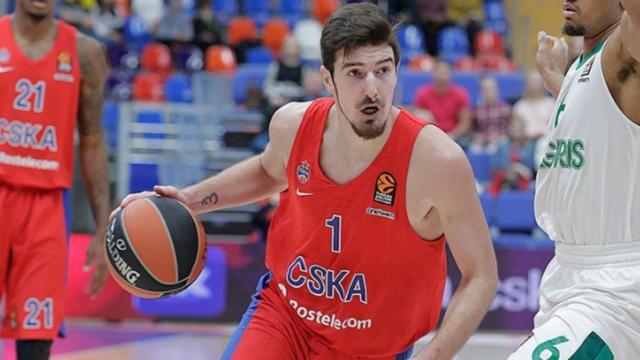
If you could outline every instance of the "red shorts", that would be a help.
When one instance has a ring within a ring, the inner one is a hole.
[[[51,190],[21,189],[0,185],[0,275],[0,297],[5,296],[5,304],[0,332],[1,337],[24,339],[52,339],[58,335],[62,323],[64,308],[64,287],[66,274],[68,226],[66,208],[67,191],[61,189]]]
[[[404,360],[410,358],[413,348],[395,356],[379,357],[358,357],[343,353],[329,347],[300,325],[296,321],[282,304],[274,285],[269,283],[270,273],[260,279],[257,291],[250,306],[232,337],[222,359],[227,360],[355,360]]]

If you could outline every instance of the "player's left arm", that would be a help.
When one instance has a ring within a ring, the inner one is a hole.
[[[88,248],[85,269],[93,264],[93,273],[91,281],[87,289],[93,296],[97,295],[102,288],[106,279],[106,267],[103,242],[105,238],[109,212],[109,187],[107,154],[104,140],[102,124],[103,91],[108,68],[105,50],[100,43],[84,35],[78,34],[78,52],[82,76],[78,114],[79,148],[79,158],[88,197],[96,228],[94,237]]]
[[[620,28],[620,36],[623,46],[626,51],[636,62],[640,62],[640,43],[638,40],[640,37],[640,0],[621,0],[621,2],[626,11],[622,16]]]
[[[422,141],[416,144],[422,156],[424,186],[438,214],[441,225],[452,254],[461,273],[461,281],[448,306],[442,323],[435,337],[416,358],[422,360],[435,360],[452,359],[478,327],[494,298],[497,286],[497,268],[495,256],[486,221],[476,191],[473,173],[466,156],[462,150],[442,132],[433,128],[422,130],[430,133],[429,141]]]

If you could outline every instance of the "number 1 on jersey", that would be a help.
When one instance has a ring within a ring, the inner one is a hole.
[[[341,216],[335,214],[330,218],[325,221],[325,226],[329,227],[332,231],[331,251],[334,253],[341,253]]]

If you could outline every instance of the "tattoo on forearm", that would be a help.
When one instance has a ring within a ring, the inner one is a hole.
[[[201,201],[201,205],[204,206],[212,206],[217,204],[219,200],[219,197],[217,193],[215,192],[213,192],[209,195],[204,197]]]

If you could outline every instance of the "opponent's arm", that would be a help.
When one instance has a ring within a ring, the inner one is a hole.
[[[566,68],[569,60],[568,55],[568,46],[564,39],[551,36],[542,31],[538,33],[538,44],[536,56],[536,65],[539,72],[544,81],[545,87],[548,91],[552,93],[553,97],[557,98],[564,80]]]
[[[638,40],[640,37],[640,0],[621,0],[621,2],[626,11],[622,16],[620,31],[621,39],[623,46],[626,51],[636,62],[640,62],[640,43]]]
[[[477,328],[494,298],[497,285],[497,267],[493,248],[488,229],[475,188],[473,175],[468,161],[463,151],[443,134],[438,131],[432,131],[431,143],[423,149],[424,157],[428,157],[423,163],[424,186],[429,191],[434,206],[437,210],[442,227],[452,254],[461,273],[461,281],[450,302],[442,323],[435,337],[417,357],[421,360],[439,360],[452,359]]]
[[[79,159],[91,209],[96,227],[94,238],[88,248],[85,269],[93,263],[94,267],[92,280],[88,289],[94,297],[103,286],[106,275],[106,270],[103,253],[105,249],[102,245],[105,237],[109,211],[109,191],[107,154],[103,136],[102,121],[103,89],[108,68],[104,49],[98,42],[83,35],[78,35],[78,49],[80,65],[82,75],[78,115],[79,145]]]
[[[282,107],[273,115],[269,128],[270,142],[264,152],[234,165],[218,174],[194,185],[181,190],[171,186],[155,186],[154,191],[161,195],[175,198],[186,204],[197,213],[201,213],[250,203],[287,189],[286,166],[295,135],[303,113],[308,104],[302,103],[291,103]],[[121,202],[120,209],[139,197],[151,196],[154,192],[144,192],[129,195]],[[119,210],[112,211],[112,217]]]

